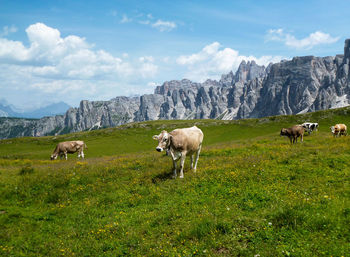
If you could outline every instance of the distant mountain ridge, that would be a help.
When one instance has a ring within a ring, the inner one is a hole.
[[[154,94],[148,94],[137,97],[117,97],[108,101],[89,101],[83,100],[78,108],[71,108],[63,115],[58,115],[35,120],[0,118],[0,138],[5,138],[23,136],[37,136],[50,135],[115,126],[131,122],[167,119],[223,119],[227,120],[247,118],[255,118],[274,115],[295,114],[347,106],[350,102],[350,76],[349,72],[350,58],[350,39],[346,39],[345,43],[344,54],[331,57],[317,57],[311,56],[295,57],[291,60],[268,65],[267,67],[257,65],[254,61],[248,62],[242,61],[237,71],[222,75],[220,81],[208,80],[203,83],[197,83],[186,79],[168,81],[155,88]]]
[[[28,118],[36,118],[38,119],[47,116],[51,116],[60,114],[64,114],[70,107],[69,105],[63,102],[54,103],[47,106],[36,109],[32,111],[28,111],[22,112],[14,110],[15,108],[10,105],[6,102],[0,102],[0,117],[7,117]]]

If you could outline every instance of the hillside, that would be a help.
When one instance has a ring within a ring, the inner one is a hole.
[[[275,115],[295,114],[348,106],[350,97],[350,39],[346,39],[343,54],[334,56],[322,57],[307,56],[295,57],[291,60],[272,64],[267,67],[257,65],[254,61],[247,63],[243,61],[235,73],[231,72],[223,75],[219,81],[208,80],[203,83],[197,83],[186,79],[167,81],[156,88],[153,94],[148,94],[137,97],[117,97],[107,101],[81,101],[78,108],[71,108],[63,115],[47,117],[37,120],[24,120],[0,118],[0,138],[5,138],[27,136],[40,136],[60,134],[117,126],[122,124],[152,120],[171,120],[214,119],[230,120],[248,118],[256,118]]]
[[[281,116],[231,121],[209,120],[177,121],[153,121],[129,124],[118,127],[51,137],[6,139],[0,141],[0,243],[0,255],[7,256],[206,256],[345,256],[350,252],[350,186],[350,168],[348,164],[350,156],[350,137],[333,138],[329,131],[329,126],[339,122],[350,124],[350,107],[293,116]],[[178,127],[192,126],[194,123],[205,133],[203,149],[198,164],[198,173],[189,172],[189,159],[186,160],[184,179],[171,179],[171,160],[166,156],[155,151],[156,142],[151,137],[164,129],[169,131]],[[85,160],[77,161],[76,156],[70,155],[68,161],[48,161],[56,142],[82,138],[88,146]],[[281,128],[305,121],[317,121],[320,125],[320,131],[304,138],[304,142],[291,146],[286,138],[278,136]]]

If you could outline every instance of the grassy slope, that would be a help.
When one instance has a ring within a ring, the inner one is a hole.
[[[120,255],[143,256],[252,256],[256,254],[263,256],[346,256],[350,251],[350,196],[349,181],[350,137],[332,138],[329,131],[329,126],[339,122],[350,124],[349,108],[295,116],[274,117],[256,120],[246,120],[230,122],[218,121],[160,121],[129,125],[97,131],[72,134],[56,137],[9,139],[0,142],[0,255],[9,256],[73,256],[116,256]],[[171,160],[155,151],[156,142],[150,138],[164,129],[189,126],[195,123],[202,129],[205,135],[203,150],[199,161],[197,174],[191,173],[187,159],[184,179],[170,179]],[[78,162],[71,154],[68,161],[47,161],[57,141],[77,139],[85,140],[89,148],[86,152],[87,160]],[[317,134],[306,136],[303,144],[290,146],[287,139],[278,137],[280,128],[307,121],[319,121],[321,129]]]

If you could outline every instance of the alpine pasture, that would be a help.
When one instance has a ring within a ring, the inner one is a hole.
[[[350,252],[350,137],[333,138],[329,127],[337,123],[350,124],[350,107],[300,115],[271,117],[233,121],[208,120],[168,121],[156,121],[130,124],[119,127],[52,137],[7,139],[0,142],[0,255],[5,256],[347,256]],[[172,160],[167,156],[154,150],[157,144],[151,137],[163,130],[171,131],[172,129],[197,125],[205,134],[196,174],[190,170],[188,157],[185,164],[185,179],[172,179]],[[68,161],[62,160],[49,161],[57,142],[83,139],[89,148],[85,151],[85,160],[78,160],[76,154],[68,156]],[[306,121],[319,122],[320,130],[304,137],[304,142],[291,145],[288,138],[278,136],[281,128],[299,124]]]

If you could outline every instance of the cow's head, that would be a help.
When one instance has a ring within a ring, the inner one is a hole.
[[[56,160],[57,158],[57,154],[52,154],[50,158],[52,160]]]
[[[282,128],[280,134],[280,136],[284,136],[287,135],[287,129],[286,128]]]
[[[330,128],[332,133],[334,134],[335,132],[335,126],[331,126]]]
[[[167,131],[163,130],[159,135],[155,135],[154,134],[153,139],[158,141],[158,146],[156,148],[157,151],[160,152],[164,150],[167,150],[170,144],[171,138],[171,136]]]

